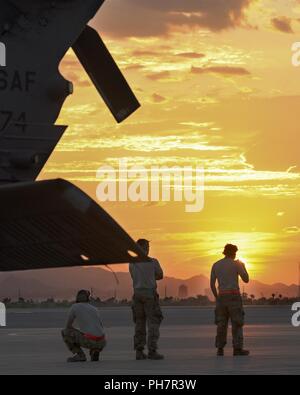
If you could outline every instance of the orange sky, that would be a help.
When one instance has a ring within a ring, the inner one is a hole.
[[[67,178],[95,197],[97,183],[96,172],[101,165],[117,165],[119,158],[126,158],[130,164],[203,166],[206,172],[205,189],[205,209],[200,214],[185,213],[183,203],[150,204],[134,203],[103,203],[103,207],[135,238],[143,236],[152,240],[152,254],[160,259],[168,275],[185,278],[198,274],[209,274],[210,266],[219,256],[225,243],[232,242],[240,245],[240,254],[248,263],[252,276],[267,283],[280,282],[292,283],[297,281],[297,266],[300,261],[299,245],[300,237],[300,211],[298,202],[300,191],[298,114],[300,107],[300,69],[291,65],[291,45],[300,39],[300,2],[295,0],[230,0],[226,6],[213,8],[212,5],[221,4],[220,0],[169,0],[152,2],[141,0],[108,0],[92,24],[96,26],[142,104],[142,108],[124,123],[117,125],[71,51],[68,53],[61,67],[61,73],[75,84],[75,94],[68,99],[57,123],[69,125],[69,129],[45,168],[41,178]]]

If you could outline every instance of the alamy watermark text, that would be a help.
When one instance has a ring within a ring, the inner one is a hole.
[[[6,47],[4,43],[0,42],[0,67],[6,67]]]
[[[185,208],[186,212],[191,213],[201,212],[204,207],[204,171],[202,167],[181,167],[177,166],[173,167],[161,167],[155,166],[148,169],[142,166],[135,166],[129,167],[126,160],[120,160],[118,168],[107,166],[101,167],[97,172],[97,179],[100,180],[97,189],[97,199],[101,202],[149,202],[153,203],[166,202],[186,202]]]

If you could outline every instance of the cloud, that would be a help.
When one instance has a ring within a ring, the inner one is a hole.
[[[277,30],[284,33],[294,33],[292,26],[292,20],[291,18],[283,17],[276,17],[271,20],[273,27]]]
[[[82,69],[78,60],[75,56],[74,54],[70,54],[68,53],[65,58],[64,58],[60,67],[63,75],[66,79],[72,82],[75,86],[83,88],[87,88],[91,86],[92,85],[91,81],[87,78],[85,74],[82,74]]]
[[[164,71],[155,73],[151,74],[149,74],[148,73],[147,78],[153,81],[155,81],[164,80],[169,78],[171,74],[169,71]]]
[[[166,98],[161,95],[154,93],[152,96],[153,102],[156,103],[161,103],[166,101]]]
[[[226,76],[233,76],[235,75],[240,76],[244,76],[252,74],[246,69],[242,67],[221,66],[201,67],[194,67],[194,65],[191,69],[191,73],[196,74],[205,74],[209,73],[220,74]]]
[[[206,55],[202,53],[190,52],[181,52],[183,53],[179,53],[175,55],[177,56],[189,59],[200,59],[205,57]]]
[[[95,20],[95,23],[99,30],[109,35],[121,38],[128,37],[147,37],[164,35],[175,30],[179,30],[183,27],[198,28],[205,28],[216,32],[232,28],[238,27],[247,23],[245,13],[248,8],[255,0],[147,0],[116,0],[105,3]]]
[[[161,53],[159,52],[148,50],[136,50],[132,52],[132,56],[137,57],[160,57],[161,55]]]
[[[84,77],[82,77],[77,73],[70,71],[69,72],[65,72],[64,75],[65,78],[70,81],[76,86],[83,88],[87,88],[91,86],[92,85],[90,81]]]
[[[244,101],[239,98],[234,98],[226,100],[220,100],[216,106],[209,107],[204,115],[208,119],[215,119],[224,132],[228,140],[235,142],[237,138],[243,138],[236,144],[242,147],[246,154],[247,162],[253,165],[256,170],[262,170],[283,171],[285,172],[293,166],[300,166],[299,146],[297,142],[299,138],[299,120],[300,96],[293,96],[261,97],[253,96]],[[299,185],[294,187],[299,190]],[[294,173],[290,171],[288,174]]]
[[[300,232],[300,228],[296,226],[292,226],[292,227],[285,228],[284,231],[289,234],[299,234]]]
[[[144,69],[144,66],[140,64],[132,64],[125,67],[126,72],[127,71],[139,71]]]

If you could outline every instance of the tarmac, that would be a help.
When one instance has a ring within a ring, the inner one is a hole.
[[[66,364],[66,359],[69,355],[61,339],[60,332],[67,314],[67,310],[9,310],[7,319],[8,327],[0,329],[0,346],[1,352],[0,375],[166,375],[251,375],[298,375],[300,371],[300,328],[294,328],[291,324],[291,307],[246,307],[247,323],[245,329],[246,345],[251,351],[251,357],[233,358],[229,340],[225,358],[216,358],[214,346],[215,328],[212,308],[180,307],[177,308],[164,308],[165,321],[161,331],[161,351],[167,358],[163,361],[135,361],[132,346],[133,328],[131,322],[131,313],[129,308],[102,308],[102,315],[108,337],[108,345],[102,355],[100,363]]]

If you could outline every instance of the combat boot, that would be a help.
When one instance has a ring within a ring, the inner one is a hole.
[[[90,352],[91,362],[98,362],[99,360],[100,355],[100,351],[98,350],[91,350]]]
[[[248,356],[250,355],[250,351],[242,349],[234,349],[233,357],[234,356]]]
[[[68,358],[67,362],[69,363],[86,362],[87,360],[85,355],[82,351],[82,353],[76,354],[75,356]]]
[[[136,360],[145,360],[147,359],[147,355],[145,354],[143,350],[137,350],[136,353]]]
[[[152,352],[149,352],[148,359],[153,360],[163,360],[164,358],[164,356],[160,354],[156,351]]]
[[[217,356],[222,357],[224,356],[224,349],[223,348],[219,348],[217,352]]]

